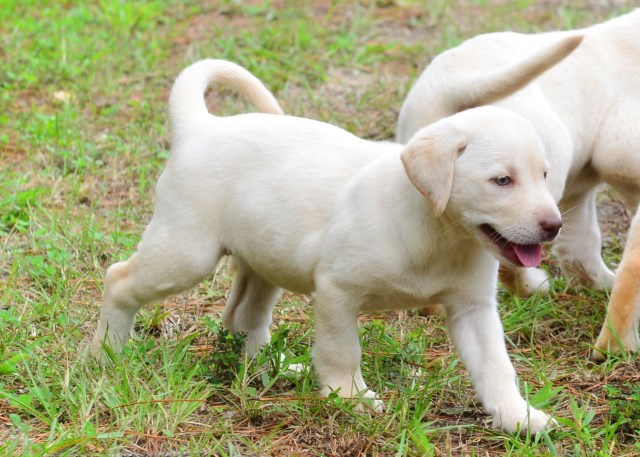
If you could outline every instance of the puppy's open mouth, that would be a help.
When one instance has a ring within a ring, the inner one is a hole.
[[[508,260],[517,266],[530,267],[536,267],[540,265],[542,258],[542,244],[517,244],[509,241],[500,235],[500,233],[487,224],[484,224],[479,227],[487,237],[491,243],[495,245],[499,250],[500,256]]]

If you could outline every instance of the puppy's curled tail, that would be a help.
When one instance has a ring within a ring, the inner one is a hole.
[[[242,67],[229,61],[214,59],[205,59],[192,64],[181,72],[174,83],[170,97],[170,116],[174,134],[179,131],[182,125],[189,125],[202,118],[211,118],[205,103],[204,95],[210,84],[217,83],[223,83],[240,93],[243,97],[255,105],[259,112],[270,114],[283,114],[281,107],[273,95],[258,78]]]
[[[448,91],[451,114],[471,108],[490,104],[498,101],[523,88],[543,73],[557,64],[574,51],[583,39],[583,35],[574,33],[511,65],[488,72],[479,74],[471,74],[463,81],[455,81],[455,85]],[[460,90],[461,86],[465,90]]]

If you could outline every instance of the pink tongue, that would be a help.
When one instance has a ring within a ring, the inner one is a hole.
[[[526,267],[536,267],[540,265],[542,258],[542,248],[541,244],[525,245],[520,245],[514,244],[512,245],[517,256],[521,263]]]

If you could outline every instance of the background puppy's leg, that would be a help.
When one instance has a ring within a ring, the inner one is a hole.
[[[600,290],[609,290],[613,286],[614,276],[601,258],[601,235],[596,213],[596,190],[594,189],[575,198],[563,202],[562,207],[563,228],[554,242],[553,249],[569,286],[584,285]]]
[[[418,310],[418,313],[422,316],[428,317],[429,316],[438,316],[443,314],[444,312],[442,305],[438,304],[432,304],[423,307]]]
[[[637,211],[632,222],[621,262],[617,270],[615,282],[608,307],[607,317],[595,345],[597,349],[592,352],[592,357],[597,360],[605,360],[604,351],[614,352],[624,350],[636,351],[640,345],[640,338],[638,332],[640,321],[640,211]],[[619,341],[623,344],[622,348],[618,345]]]
[[[367,387],[362,376],[360,367],[361,357],[361,349],[359,341],[357,324],[358,310],[351,297],[343,291],[328,284],[323,284],[318,286],[314,302],[314,315],[316,331],[316,336],[313,351],[313,361],[320,379],[321,393],[326,396],[336,390],[340,396],[347,398],[359,396],[373,400],[373,407],[376,411],[380,411],[384,408],[382,402],[376,399],[376,393]]]
[[[545,271],[539,268],[516,268],[504,265],[500,265],[499,278],[502,284],[513,293],[519,296],[528,297],[536,293],[545,293],[549,291],[548,277]]]
[[[493,416],[494,427],[510,432],[516,431],[519,423],[522,430],[528,429],[533,433],[543,430],[551,420],[546,414],[529,406],[519,393],[516,383],[515,371],[509,359],[504,342],[504,335],[495,304],[471,304],[464,306],[445,306],[450,332],[462,360],[469,373],[478,395],[487,413]]]
[[[180,225],[175,223],[175,218],[169,221],[154,217],[144,235],[137,252],[129,260],[112,265],[107,271],[104,284],[103,303],[97,328],[90,351],[100,358],[102,342],[107,342],[115,352],[119,352],[131,335],[137,311],[144,305],[152,301],[156,301],[194,286],[210,273],[222,255],[223,249],[212,237],[209,230],[204,230],[199,226],[186,224]]]
[[[222,316],[223,323],[230,330],[236,332],[242,332],[247,334],[246,348],[247,354],[251,359],[262,347],[270,342],[270,333],[269,328],[272,322],[272,312],[282,293],[281,289],[268,282],[258,275],[243,261],[236,257],[237,272],[233,284],[231,293]]]

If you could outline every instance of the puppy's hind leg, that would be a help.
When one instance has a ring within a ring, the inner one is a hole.
[[[119,352],[132,334],[136,312],[144,305],[152,301],[156,301],[194,286],[209,274],[222,255],[223,249],[208,231],[190,224],[176,223],[175,219],[168,221],[155,216],[144,235],[136,253],[126,261],[114,264],[107,271],[104,284],[103,303],[98,324],[91,347],[91,352],[101,359],[103,342],[109,344],[114,352]]]
[[[272,321],[272,312],[282,293],[282,289],[268,282],[260,276],[243,261],[236,257],[237,272],[233,284],[231,293],[222,316],[223,323],[230,331],[247,333],[246,350],[250,358],[254,357],[261,347],[269,343],[270,339],[270,333],[269,328]]]
[[[314,314],[316,330],[315,344],[313,350],[313,361],[317,371],[321,387],[321,394],[327,396],[332,392],[336,392],[342,397],[367,399],[376,412],[382,412],[383,404],[374,391],[368,388],[362,376],[360,364],[361,360],[361,347],[359,341],[357,323],[358,309],[353,302],[353,297],[326,281],[319,281],[314,302]],[[362,409],[360,404],[357,409]]]

